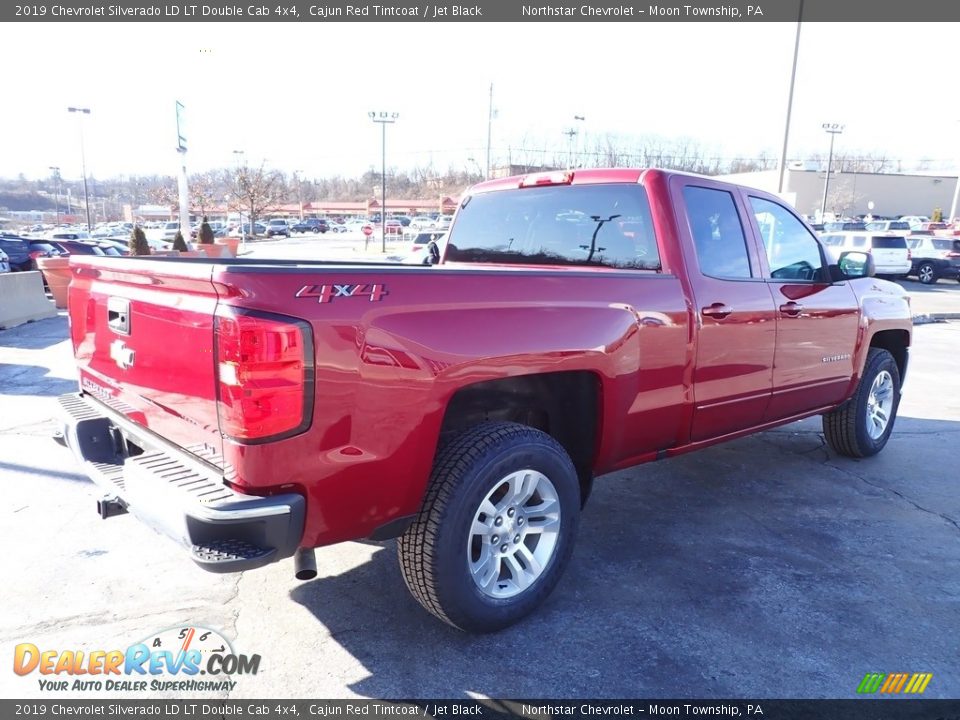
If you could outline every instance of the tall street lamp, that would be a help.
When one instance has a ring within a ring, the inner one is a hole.
[[[386,125],[395,123],[400,114],[396,112],[377,112],[371,111],[367,114],[373,122],[381,124],[382,132],[382,148],[381,205],[382,253],[386,251],[385,245],[386,235],[386,211],[385,188],[386,183],[385,164],[385,137]]]
[[[49,170],[53,171],[55,181],[56,193],[56,225],[59,226],[60,224],[60,167],[56,166],[49,166]]]
[[[68,107],[68,113],[80,113],[80,119],[79,125],[81,154],[84,194],[84,201],[86,213],[88,232],[92,234],[92,226],[89,202],[87,180],[87,176],[85,168],[85,153],[82,116],[90,114],[91,110],[88,108]]]
[[[822,127],[826,132],[830,134],[830,142],[826,175],[820,213],[820,223],[824,222],[824,215],[825,215],[832,164],[832,160],[835,136],[843,132],[844,125],[835,123],[823,123]]]

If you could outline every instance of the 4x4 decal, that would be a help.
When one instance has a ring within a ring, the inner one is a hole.
[[[311,285],[302,286],[296,293],[295,298],[317,298],[318,303],[330,303],[333,299],[342,297],[346,298],[368,296],[370,302],[380,301],[387,293],[384,285],[379,283],[367,284],[333,284]]]

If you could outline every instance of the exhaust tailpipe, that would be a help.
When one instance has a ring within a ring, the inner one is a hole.
[[[295,577],[299,580],[304,581],[313,579],[318,575],[315,551],[311,548],[299,548],[296,552],[294,557],[295,567]]]

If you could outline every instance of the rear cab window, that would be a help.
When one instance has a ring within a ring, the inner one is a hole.
[[[632,182],[591,185],[554,185],[477,193],[464,200],[448,242],[444,261],[597,267],[638,270],[661,270],[661,263],[645,188]]]

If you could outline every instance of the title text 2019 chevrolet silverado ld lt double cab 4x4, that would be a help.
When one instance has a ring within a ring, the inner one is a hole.
[[[71,335],[80,377],[80,393],[62,397],[66,440],[103,490],[102,516],[128,510],[184,545],[200,567],[216,572],[245,571],[292,555],[300,578],[316,574],[312,548],[354,539],[398,537],[399,566],[410,591],[429,612],[462,630],[489,631],[508,626],[535,608],[554,588],[572,553],[580,514],[596,476],[821,413],[826,440],[837,453],[864,458],[882,450],[894,425],[911,339],[909,303],[899,286],[874,278],[870,254],[851,250],[829,264],[816,235],[776,196],[696,176],[655,170],[611,169],[553,173],[488,181],[466,191],[446,243],[431,265],[73,257],[69,301]]]

